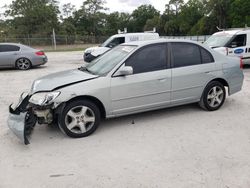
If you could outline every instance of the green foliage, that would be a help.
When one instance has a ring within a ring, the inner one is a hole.
[[[145,26],[148,19],[152,19],[156,16],[160,16],[159,10],[158,12],[152,5],[142,5],[137,8],[137,9],[132,12],[132,18],[131,22],[133,23],[133,28],[131,28],[133,32],[139,32],[143,31],[144,27]]]
[[[250,26],[250,1],[248,0],[234,0],[232,3],[232,5],[230,11],[230,18],[232,21],[232,27],[244,27],[245,25]]]
[[[0,21],[0,25],[2,33],[9,34],[14,33],[19,36],[36,35],[41,34],[50,36],[53,28],[60,34],[68,36],[82,35],[101,36],[109,36],[115,34],[120,29],[127,28],[129,32],[141,32],[147,30],[152,30],[155,26],[160,35],[200,35],[211,34],[216,31],[216,26],[223,28],[250,26],[250,0],[191,0],[187,1],[181,0],[171,0],[165,5],[165,10],[162,14],[151,5],[141,5],[130,14],[117,12],[107,13],[105,4],[106,0],[83,0],[83,4],[79,10],[75,9],[74,5],[67,3],[62,6],[62,14],[60,14],[57,0],[13,0],[5,13],[10,19]]]
[[[27,34],[34,34],[41,33],[42,30],[44,32],[43,33],[47,34],[51,33],[53,28],[58,29],[59,22],[58,21],[58,14],[60,13],[59,9],[55,0],[17,0],[11,2],[13,3],[9,6],[7,12],[6,10],[6,15],[9,16],[13,17],[13,19],[11,23],[11,31],[22,35]]]

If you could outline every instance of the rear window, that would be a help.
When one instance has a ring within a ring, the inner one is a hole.
[[[0,52],[6,52],[19,51],[20,49],[20,47],[13,45],[0,45]]]
[[[214,59],[210,52],[209,52],[203,48],[200,48],[201,50],[202,63],[205,64],[206,63],[210,63],[214,62]]]

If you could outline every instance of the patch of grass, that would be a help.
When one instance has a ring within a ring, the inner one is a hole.
[[[45,50],[43,51],[47,52],[58,52],[75,51],[83,51],[87,48],[95,46],[98,46],[98,44],[77,44],[73,45],[57,45],[56,51],[53,46],[32,46],[33,48]]]

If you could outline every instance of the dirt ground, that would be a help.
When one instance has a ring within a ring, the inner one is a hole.
[[[21,92],[29,90],[34,79],[52,72],[75,68],[82,64],[82,52],[52,52],[47,54],[50,62],[45,66],[27,71],[7,70],[0,71],[0,179],[0,188],[81,188],[85,187],[90,188],[108,187],[153,188],[250,188],[250,182],[250,68],[244,69],[245,77],[243,90],[227,99],[224,105],[218,112],[205,112],[194,104],[124,117],[105,121],[92,136],[80,139],[72,139],[62,134],[58,128],[46,126],[36,126],[31,139],[31,144],[27,146],[23,145],[19,141],[7,127],[8,105],[13,102],[17,101]]]

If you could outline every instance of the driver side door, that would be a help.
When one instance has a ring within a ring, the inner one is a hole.
[[[123,66],[131,66],[133,69],[133,74],[125,76],[115,76],[111,78],[111,91],[112,109],[114,115],[123,115],[138,112],[154,109],[167,106],[170,104],[171,76],[171,69],[169,69],[168,60],[169,59],[168,52],[167,43],[158,44],[150,45],[143,47],[139,49],[133,54],[128,58]]]

